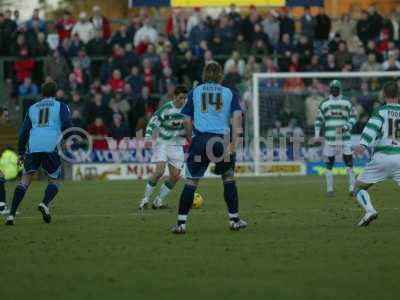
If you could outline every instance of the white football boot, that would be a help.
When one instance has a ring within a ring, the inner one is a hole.
[[[153,209],[168,209],[168,205],[164,204],[163,203],[162,199],[158,196],[154,199],[152,206]]]
[[[362,218],[358,224],[359,227],[368,226],[370,223],[378,218],[378,213],[375,211],[368,211]]]
[[[246,228],[247,226],[248,225],[246,221],[239,219],[239,220],[235,222],[236,221],[230,221],[229,224],[229,228],[234,231],[238,231],[238,230]]]
[[[0,206],[0,215],[5,215],[9,214],[9,210],[5,204],[4,204]]]
[[[176,225],[178,224],[174,225],[171,231],[174,234],[185,234],[186,232],[186,224]]]
[[[145,198],[142,198],[141,202],[140,200],[139,210],[143,210],[148,208],[149,204],[150,203],[148,198],[144,197]]]
[[[14,223],[15,217],[13,215],[9,215],[6,219],[5,225],[12,226],[10,225],[14,225]]]
[[[44,203],[40,203],[38,206],[38,211],[41,212],[43,220],[46,223],[51,223],[51,217],[49,208]]]

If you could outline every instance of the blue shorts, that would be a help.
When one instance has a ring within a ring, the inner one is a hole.
[[[32,153],[26,155],[24,159],[24,169],[23,173],[28,174],[33,173],[38,171],[40,167],[45,171],[50,178],[54,179],[58,179],[61,174],[61,161],[60,157],[57,152],[50,153],[42,152]]]
[[[223,135],[212,134],[208,133],[200,133],[193,138],[189,150],[189,154],[186,163],[186,178],[193,179],[199,179],[203,177],[208,167],[210,162],[215,163],[215,169],[214,174],[221,175],[230,170],[234,171],[235,163],[235,158],[234,154],[224,159],[225,150],[227,145],[224,145],[223,139]]]

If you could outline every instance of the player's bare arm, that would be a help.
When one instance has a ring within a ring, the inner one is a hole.
[[[362,144],[355,146],[354,148],[354,152],[356,155],[360,155],[364,154],[367,149],[368,148],[364,145],[360,145]]]

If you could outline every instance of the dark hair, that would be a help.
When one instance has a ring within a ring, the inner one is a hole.
[[[399,95],[399,88],[396,82],[395,81],[391,81],[386,83],[385,84],[383,87],[383,92],[385,97],[388,98],[392,98],[390,99],[397,98]]]
[[[174,95],[177,96],[181,94],[186,94],[188,93],[188,89],[183,85],[178,85],[180,86],[177,86],[174,92]]]
[[[204,83],[221,83],[223,79],[224,74],[221,65],[217,62],[214,61],[207,64],[206,65],[203,70],[203,78],[202,78]]]
[[[43,97],[55,97],[58,89],[57,84],[53,81],[50,80],[42,84],[41,89]]]

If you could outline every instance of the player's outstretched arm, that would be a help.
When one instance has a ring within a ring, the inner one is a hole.
[[[367,147],[364,145],[361,144],[354,147],[354,153],[357,155],[363,155],[366,150],[367,152]]]
[[[161,121],[160,118],[157,113],[150,119],[150,120],[146,128],[145,133],[145,139],[150,139],[153,137],[154,131],[157,128],[161,125]]]
[[[374,142],[381,131],[384,122],[384,118],[380,115],[379,109],[377,109],[367,123],[361,135],[361,139],[360,144],[367,148],[371,146],[373,142]]]
[[[28,112],[25,117],[24,121],[21,128],[20,128],[18,144],[18,154],[21,156],[25,154],[26,150],[26,146],[28,142],[30,134],[30,131],[32,127],[32,123],[31,120],[29,116],[29,112]]]
[[[185,117],[184,122],[183,120],[183,125],[185,129],[185,132],[187,140],[190,141],[192,137],[193,124],[194,114],[193,92],[194,91],[192,91],[188,94],[186,103],[181,112]]]
[[[71,119],[69,107],[65,103],[61,103],[60,111],[61,127],[62,131],[66,130],[74,126]]]
[[[190,118],[185,118],[183,122],[183,124],[185,131],[186,138],[189,142],[191,140],[192,136],[193,126],[192,119]]]
[[[156,113],[150,120],[145,130],[144,142],[145,148],[151,148],[152,146],[152,140],[154,136],[155,129],[159,128],[161,125],[161,119],[157,112]]]
[[[355,109],[353,105],[351,107],[351,111],[348,125],[348,129],[350,132],[355,125],[357,121]]]

